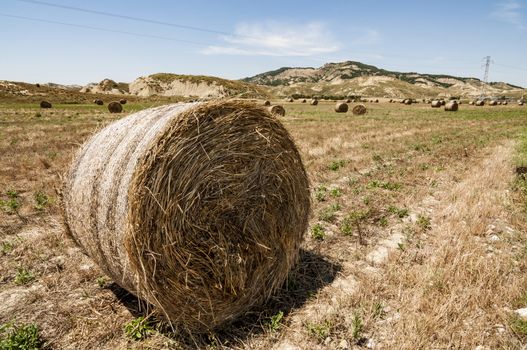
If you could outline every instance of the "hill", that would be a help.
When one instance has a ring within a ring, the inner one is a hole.
[[[253,84],[240,81],[230,80],[210,76],[190,75],[182,75],[167,73],[160,73],[138,78],[133,82],[129,84],[129,90],[130,94],[144,97],[155,96],[177,96],[203,98],[235,97],[254,98],[267,96],[265,90]]]
[[[483,82],[476,78],[409,72],[398,72],[381,69],[374,66],[352,61],[336,63],[328,63],[319,68],[307,67],[284,67],[279,69],[243,79],[244,82],[270,87],[277,96],[288,96],[292,95],[305,96],[311,96],[315,95],[340,97],[352,95],[388,97],[420,97],[453,96],[475,97],[480,95]],[[495,95],[520,96],[526,92],[523,88],[509,84],[500,82],[487,84],[486,89],[487,95]]]

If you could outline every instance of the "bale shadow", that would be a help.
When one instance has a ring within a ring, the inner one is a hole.
[[[285,283],[271,298],[268,302],[263,305],[253,308],[234,322],[223,327],[212,334],[196,335],[179,332],[175,333],[164,321],[158,320],[156,328],[165,336],[181,342],[189,348],[202,348],[209,345],[234,346],[241,343],[250,336],[254,336],[267,332],[269,323],[270,317],[282,312],[285,317],[296,309],[300,308],[322,288],[331,283],[342,269],[340,265],[330,261],[323,256],[314,252],[301,249],[299,260],[296,266],[290,273]],[[125,290],[114,282],[106,286],[134,317],[147,316],[152,307],[147,303]]]

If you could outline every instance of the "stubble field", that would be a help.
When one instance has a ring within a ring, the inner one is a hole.
[[[283,103],[287,113],[282,120],[298,145],[311,181],[313,211],[299,263],[280,292],[269,303],[214,334],[196,337],[175,334],[140,310],[136,300],[112,282],[66,237],[58,197],[62,176],[79,145],[96,130],[129,113],[157,104],[136,102],[125,105],[125,114],[108,114],[106,106],[82,105],[58,105],[43,111],[35,103],[0,103],[0,326],[0,337],[19,325],[35,325],[45,346],[56,349],[194,348],[307,349],[448,349],[520,349],[527,340],[527,323],[513,311],[527,306],[526,180],[516,173],[517,166],[527,165],[527,144],[525,140],[527,108],[517,106],[475,107],[462,104],[459,111],[451,113],[422,104],[412,105],[368,103],[366,116],[334,113],[334,103],[322,102],[317,106],[298,103]],[[136,341],[129,325],[141,334]]]

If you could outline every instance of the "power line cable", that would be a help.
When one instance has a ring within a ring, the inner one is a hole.
[[[135,21],[172,27],[203,32],[217,34],[232,36],[251,38],[248,36],[242,35],[213,29],[186,25],[170,22],[161,21],[152,19],[144,18],[113,13],[98,10],[94,10],[67,5],[63,5],[44,1],[34,0],[14,0],[16,1],[33,4],[65,9],[74,11],[87,13],[111,17]]]
[[[79,28],[101,31],[129,35],[133,36],[151,38],[170,41],[183,43],[207,47],[213,45],[210,44],[194,41],[169,37],[154,35],[111,29],[99,27],[85,25],[63,22],[50,20],[38,18],[23,16],[13,15],[4,13],[0,13],[0,16],[31,21],[61,25]]]

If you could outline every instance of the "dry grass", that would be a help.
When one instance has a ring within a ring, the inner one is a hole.
[[[525,223],[523,190],[514,190],[511,159],[515,150],[513,142],[524,128],[525,108],[520,106],[482,107],[463,105],[457,113],[447,113],[424,104],[410,105],[381,103],[370,106],[367,114],[359,119],[333,112],[334,103],[321,101],[316,109],[300,102],[287,105],[287,116],[282,120],[297,143],[312,184],[314,209],[300,262],[283,287],[265,307],[254,309],[234,325],[209,337],[181,338],[158,325],[154,333],[141,342],[129,340],[123,332],[124,325],[143,314],[135,300],[124,293],[65,237],[53,188],[59,184],[58,174],[65,168],[78,145],[95,130],[118,117],[95,105],[57,106],[50,110],[40,110],[37,105],[4,105],[0,107],[0,188],[17,191],[15,210],[5,204],[0,213],[0,274],[2,278],[0,286],[0,324],[11,320],[39,324],[42,338],[55,348],[181,348],[191,347],[265,349],[290,344],[309,349],[333,349],[345,344],[351,348],[375,344],[378,349],[407,348],[473,348],[479,344],[494,348],[520,348],[525,339],[520,322],[512,316],[512,309],[527,306],[525,294]],[[51,201],[37,210],[36,200],[38,191],[46,194]],[[149,106],[130,101],[128,111]],[[3,191],[0,199],[7,204],[12,198]]]

